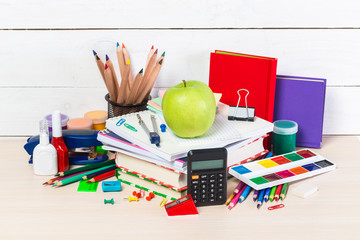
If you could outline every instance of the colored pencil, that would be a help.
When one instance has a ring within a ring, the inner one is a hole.
[[[89,174],[82,177],[83,180],[87,180],[100,175],[106,173],[110,172],[116,169],[118,167],[115,165],[111,165],[106,168],[98,171],[97,171],[93,173],[89,173]]]
[[[112,78],[114,89],[115,95],[118,96],[119,92],[119,86],[118,81],[117,79],[115,70],[112,62],[108,56],[107,54],[106,56],[106,63],[110,69],[111,70]]]
[[[109,166],[108,166],[97,169],[89,171],[90,172],[82,173],[80,174],[60,181],[52,185],[57,187],[66,185],[72,183],[82,180],[82,177],[87,175],[104,169],[109,168]]]
[[[138,97],[136,102],[139,103],[143,102],[147,98],[151,91],[159,73],[161,69],[164,59],[161,59],[156,65],[153,69],[148,79],[146,84],[143,89],[143,90]],[[144,74],[144,78],[145,80],[145,76]]]
[[[127,60],[126,64],[126,68],[125,75],[126,79],[125,94],[125,98],[124,103],[128,97],[129,99],[130,87],[130,81],[133,81],[131,80],[130,79],[130,75],[131,71],[130,64],[130,60],[131,59]]]
[[[153,44],[148,54],[145,66],[146,68],[148,64],[150,59],[154,52],[154,47]]]
[[[117,87],[114,82],[111,70],[110,69],[106,63],[105,66],[105,80],[107,88],[109,93],[110,99],[111,101],[116,102],[117,100]]]
[[[269,199],[271,202],[274,200],[275,190],[276,192],[276,186],[275,186],[273,187],[272,187],[270,192]]]
[[[253,199],[253,201],[256,201],[257,197],[258,199],[259,190],[254,190]]]
[[[241,195],[244,191],[246,187],[246,186],[244,183],[243,186],[242,185],[241,189],[235,196],[231,201],[228,207],[229,210],[236,206],[236,205],[239,201],[239,199]]]
[[[269,152],[267,153],[265,158],[269,158],[273,156],[273,153],[271,152]]]
[[[60,181],[63,181],[61,180],[65,179],[79,175],[85,173],[89,172],[91,170],[87,170],[87,171],[77,173],[70,175],[69,175],[62,177],[58,177],[60,178],[56,180],[51,184],[53,185]]]
[[[117,102],[121,104],[125,102],[127,91],[128,79],[127,77],[129,73],[129,70],[130,60],[127,61],[124,67],[124,72],[123,72],[121,81],[119,95],[117,101]]]
[[[231,196],[230,194],[230,196],[225,203],[226,207],[230,202],[243,187],[245,185],[244,183],[240,181],[239,183],[234,190],[232,194]]]
[[[281,190],[282,186],[282,184],[280,185],[278,185],[275,193],[275,201],[278,201],[280,197]]]
[[[246,199],[250,192],[252,188],[250,186],[246,186],[246,187],[241,195],[239,199],[239,203],[240,203]]]
[[[280,197],[282,201],[283,200],[284,200],[286,196],[288,188],[289,183],[288,185],[288,183],[284,183],[282,188],[281,191]]]
[[[264,201],[267,202],[269,200],[270,190],[271,192],[271,187],[270,187],[266,189],[264,197]]]
[[[124,57],[125,62],[130,61],[130,58],[126,48],[123,42],[122,45],[122,49]],[[133,80],[134,81],[131,69],[131,66],[129,66],[130,70],[128,82],[129,89],[131,89],[133,84]]]
[[[93,49],[93,53],[96,61],[97,66],[102,77],[104,82],[105,82],[104,68],[104,64],[103,62],[94,50]]]
[[[263,203],[264,198],[264,194],[266,190],[267,189],[263,189],[261,190],[260,190],[258,199],[257,204],[257,208],[259,209]]]
[[[135,78],[134,83],[132,89],[131,89],[129,94],[129,98],[126,99],[125,103],[128,104],[133,104],[135,100],[135,97],[140,85],[142,80],[143,80],[143,70],[142,68]]]
[[[43,183],[43,185],[51,184],[52,183],[57,180],[61,178],[62,177],[56,177],[54,178],[53,178]]]
[[[135,102],[137,103],[143,99],[140,99],[140,95],[144,92],[147,85],[148,85],[149,77],[154,66],[156,62],[157,52],[158,54],[158,49],[156,49],[156,50],[151,57],[148,64],[145,69],[143,80],[140,85],[139,89],[137,93],[137,96],[135,97],[136,101]],[[145,92],[143,97],[148,93],[146,92]]]
[[[86,182],[89,183],[94,182],[98,182],[111,177],[115,176],[115,171],[117,170],[112,170],[114,171],[107,172],[100,175],[96,176],[92,178],[88,181]]]
[[[71,175],[75,173],[83,172],[85,171],[94,169],[99,168],[110,165],[115,164],[115,160],[113,159],[111,160],[110,160],[102,162],[89,165],[82,167],[77,168],[62,172],[60,172],[54,176],[66,176]]]

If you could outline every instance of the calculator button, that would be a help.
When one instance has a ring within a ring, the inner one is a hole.
[[[215,191],[215,189],[214,188],[210,188],[209,191],[209,193],[214,193]]]
[[[206,179],[207,177],[207,175],[205,173],[204,175],[200,175],[200,179]]]
[[[224,180],[224,178],[220,178],[219,177],[218,182],[223,182]]]
[[[193,199],[194,204],[195,204],[199,201],[197,199]]]
[[[218,187],[221,188],[225,187],[224,186],[224,184],[222,183],[218,183]]]
[[[206,199],[201,199],[201,201],[200,199],[201,203],[205,203],[206,201]]]
[[[202,199],[205,199],[206,198],[206,194],[202,194],[200,195]]]
[[[200,187],[203,188],[201,189],[206,188],[206,184],[201,184]]]
[[[192,179],[194,180],[199,179],[199,175],[192,175]]]
[[[207,180],[205,179],[201,179],[200,182],[202,184],[206,184],[207,182]]]
[[[210,174],[209,177],[210,178],[212,179],[215,178],[215,174]]]
[[[217,192],[218,191],[219,192],[223,192],[225,190],[222,188],[218,188]]]
[[[214,193],[210,193],[209,196],[209,198],[215,198],[215,194]]]
[[[215,198],[209,198],[209,202],[215,202]]]
[[[193,185],[191,185],[191,188],[194,189],[198,189],[199,187],[199,185],[197,184]]]
[[[220,173],[217,174],[218,178],[223,178],[224,176],[224,174]]]
[[[192,195],[195,195],[199,193],[200,192],[196,189],[193,189],[192,191]]]
[[[192,180],[192,184],[199,184],[199,180]]]
[[[209,184],[210,189],[211,188],[214,188],[215,186],[215,184]]]
[[[200,193],[204,194],[208,192],[207,191],[206,189],[202,189],[201,188]]]
[[[224,198],[223,194],[219,194],[217,197],[217,200],[223,200]]]
[[[216,180],[214,179],[209,179],[209,183],[215,183]]]
[[[194,199],[198,199],[198,195],[196,194],[192,194],[192,198]]]

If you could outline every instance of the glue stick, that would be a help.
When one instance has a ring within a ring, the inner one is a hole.
[[[69,168],[68,150],[63,139],[62,134],[61,122],[60,111],[57,110],[52,113],[52,129],[53,131],[52,136],[52,140],[51,142],[57,151],[58,165],[58,171],[61,172],[68,170]]]
[[[33,157],[33,165],[34,173],[37,175],[53,175],[57,173],[58,171],[57,152],[54,146],[49,143],[49,141],[48,124],[46,120],[41,120],[40,123],[40,129],[39,144],[34,148]]]

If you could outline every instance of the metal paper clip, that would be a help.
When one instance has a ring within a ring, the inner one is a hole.
[[[229,106],[229,109],[228,120],[232,120],[249,121],[254,121],[255,113],[255,108],[253,107],[248,107],[247,100],[248,94],[249,96],[249,91],[246,89],[240,89],[236,92],[239,96],[239,98],[236,106]],[[241,100],[241,96],[240,92],[243,91],[247,92],[247,94],[245,96],[245,107],[240,107],[239,105]]]

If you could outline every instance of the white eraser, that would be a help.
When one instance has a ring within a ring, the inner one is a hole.
[[[299,197],[304,198],[308,197],[309,196],[317,191],[318,191],[318,187],[312,184],[308,183],[305,183],[298,186],[293,189],[292,189],[291,193]]]

